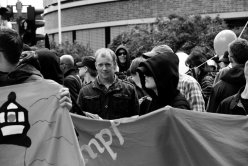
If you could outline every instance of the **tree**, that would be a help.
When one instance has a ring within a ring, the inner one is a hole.
[[[168,19],[163,19],[162,17],[158,17],[156,22],[154,24],[140,25],[135,26],[135,27],[127,32],[122,33],[114,39],[110,45],[110,48],[114,50],[118,47],[119,44],[125,44],[133,57],[140,56],[141,53],[151,50],[154,46],[162,44],[166,44],[170,46],[175,52],[179,51],[183,51],[189,54],[192,48],[196,46],[201,46],[206,47],[210,50],[213,50],[213,42],[215,37],[220,31],[228,28],[224,21],[218,17],[214,18],[206,17],[202,17],[198,15],[194,16],[179,16],[173,14],[168,17]]]
[[[56,42],[51,42],[51,49],[55,50],[58,54],[60,56],[67,54],[72,55],[75,61],[76,62],[80,61],[82,57],[87,56],[92,56],[93,54],[93,50],[88,46],[90,45],[85,46],[77,42],[71,43],[67,41],[65,43],[64,41],[61,45],[54,43]]]

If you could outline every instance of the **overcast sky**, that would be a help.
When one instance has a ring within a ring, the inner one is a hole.
[[[20,3],[21,1],[23,5],[30,5],[33,6],[38,9],[42,9],[43,7],[43,0],[20,0]],[[19,0],[0,0],[0,6],[2,7],[6,7],[8,5],[13,5],[15,6],[17,1]],[[23,9],[26,10],[26,8],[27,7],[23,6]]]

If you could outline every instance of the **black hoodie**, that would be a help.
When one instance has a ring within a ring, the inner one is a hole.
[[[221,77],[219,82],[214,85],[208,104],[207,108],[207,112],[216,112],[218,107],[222,100],[238,92],[240,88],[246,84],[246,82],[244,74],[244,65],[238,65],[230,69]]]
[[[121,46],[118,46],[115,52],[116,56],[118,56],[118,51],[122,49],[123,50],[126,52],[126,63],[124,64],[120,63],[119,59],[117,57],[117,63],[119,68],[119,72],[124,72],[128,70],[130,66],[131,60],[129,53],[127,49],[124,45],[119,45]]]
[[[187,101],[181,94],[177,88],[179,77],[178,68],[179,60],[176,54],[168,52],[166,53],[155,55],[155,56],[140,64],[138,70],[140,77],[142,86],[147,93],[149,94],[152,99],[152,100],[147,109],[147,110],[141,110],[142,114],[144,114],[155,110],[164,106],[169,105],[176,108],[189,109],[190,109],[189,105]],[[157,95],[151,90],[146,88],[145,85],[145,79],[144,74],[149,71],[152,75],[156,84],[158,95]],[[142,105],[141,108],[142,109]]]
[[[58,56],[53,52],[47,49],[41,49],[36,51],[40,65],[41,69],[40,71],[43,76],[45,79],[49,79],[53,80],[62,85],[63,85],[63,73],[61,69],[60,68],[60,60]]]

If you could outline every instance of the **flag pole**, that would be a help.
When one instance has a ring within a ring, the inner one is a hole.
[[[61,25],[61,4],[60,0],[57,1],[58,5],[58,34],[59,44],[63,43],[62,42],[62,38]]]
[[[248,22],[248,20],[245,25],[238,38],[240,38],[244,31],[247,26]]]

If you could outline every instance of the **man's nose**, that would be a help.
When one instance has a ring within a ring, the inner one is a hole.
[[[107,69],[106,65],[103,65],[103,70],[106,70]]]

